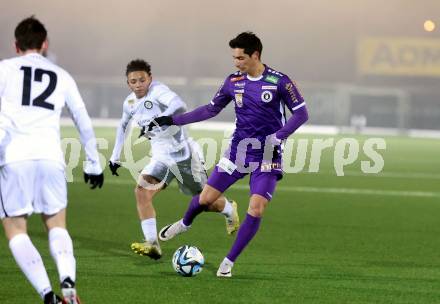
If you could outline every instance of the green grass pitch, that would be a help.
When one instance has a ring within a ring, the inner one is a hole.
[[[297,174],[286,174],[266,212],[259,232],[237,261],[231,279],[218,279],[215,275],[218,265],[229,249],[235,237],[226,236],[223,216],[211,213],[200,215],[189,232],[161,245],[164,252],[162,260],[156,261],[133,254],[129,248],[130,242],[143,239],[137,215],[133,191],[135,183],[126,170],[120,169],[120,177],[112,177],[107,168],[104,189],[91,191],[82,183],[81,168],[74,170],[75,181],[69,184],[68,228],[73,239],[77,264],[77,288],[84,303],[336,303],[440,303],[440,141],[432,139],[412,139],[404,137],[386,137],[387,150],[381,151],[385,164],[382,173],[369,175],[361,172],[360,162],[367,159],[362,153],[356,162],[344,168],[346,175],[338,178],[333,167],[333,148],[323,152],[319,173],[307,173],[308,161],[305,170]],[[18,268],[10,253],[7,241],[2,233],[0,237],[0,303],[40,303],[40,299]],[[171,267],[171,258],[174,251],[182,244],[196,245],[202,250],[206,261],[204,269],[196,278],[185,278],[176,274]],[[174,184],[155,198],[159,228],[180,218],[185,211],[190,198],[180,193]],[[55,291],[59,291],[56,269],[48,250],[47,237],[39,217],[35,215],[29,219],[29,234],[42,255]],[[248,204],[247,178],[227,191],[226,195],[238,201],[240,217],[244,218]],[[113,146],[114,128],[96,128],[97,137],[109,139],[109,147],[99,151],[108,158]],[[192,131],[193,138],[210,137],[220,140],[222,133]],[[135,150],[138,158],[147,150],[146,144],[137,144]],[[73,128],[63,128],[63,136],[78,137]],[[320,135],[297,135],[293,137],[306,139],[325,138]],[[356,135],[358,142],[362,143],[368,138]],[[310,159],[310,148],[306,160]]]

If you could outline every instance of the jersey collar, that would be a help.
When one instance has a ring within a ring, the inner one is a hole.
[[[264,68],[263,72],[260,76],[256,77],[253,77],[247,74],[246,75],[247,79],[251,81],[258,81],[262,79],[265,75],[267,71],[267,67],[264,63]]]

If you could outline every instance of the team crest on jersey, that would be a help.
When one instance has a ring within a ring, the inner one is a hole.
[[[243,105],[243,94],[235,94],[235,98],[236,104],[238,107],[242,107]]]
[[[278,83],[279,79],[279,78],[273,75],[267,75],[264,80],[271,83],[276,84]]]
[[[271,91],[266,91],[268,90],[264,91],[263,91],[261,95],[261,100],[266,103],[270,102],[273,98],[273,95]]]
[[[151,101],[147,100],[144,102],[144,107],[147,109],[151,109],[153,107],[153,103]]]

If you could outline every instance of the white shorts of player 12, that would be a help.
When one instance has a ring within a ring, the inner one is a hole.
[[[0,218],[27,215],[34,213],[42,213],[48,215],[54,214],[67,207],[67,197],[66,180],[63,165],[54,161],[44,160],[30,160],[11,163],[3,166],[0,171]]]
[[[197,247],[189,245],[183,245],[176,250],[173,256],[172,260],[172,264],[175,271],[181,275],[187,277],[191,277],[196,275],[202,271],[204,264],[204,257],[200,250]]]

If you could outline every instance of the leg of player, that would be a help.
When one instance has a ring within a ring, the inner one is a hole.
[[[188,170],[188,161],[184,161],[178,164],[182,178],[182,182],[178,182],[181,191],[186,194],[193,196],[200,194],[205,186],[208,178],[202,163],[199,161],[192,159],[190,163],[191,170]],[[211,212],[215,212],[223,214],[225,216],[226,228],[227,233],[230,235],[237,231],[239,226],[239,218],[237,210],[237,205],[235,201],[230,201],[222,195],[212,203],[207,205],[206,211]],[[216,185],[215,183],[210,185]]]
[[[226,228],[227,234],[231,235],[235,233],[238,229],[240,224],[238,212],[237,208],[237,204],[234,200],[230,201],[223,195],[217,199],[214,203],[208,205],[207,211],[213,212],[217,212],[221,213],[225,216]]]
[[[140,178],[141,182],[139,182],[135,189],[138,214],[141,222],[141,227],[145,238],[145,242],[139,243],[136,242],[132,243],[131,248],[135,253],[148,256],[153,259],[159,259],[162,254],[160,246],[157,237],[156,214],[153,204],[153,198],[163,187],[157,179],[149,175],[141,175]]]
[[[230,251],[221,264],[217,272],[217,276],[222,277],[231,277],[232,273],[231,271],[234,263],[236,259],[256,234],[259,228],[263,212],[268,202],[266,198],[258,194],[255,194],[251,196],[249,208],[246,217],[241,226],[237,234],[237,237]]]
[[[76,262],[73,251],[73,242],[66,228],[66,209],[64,209],[53,215],[42,215],[42,218],[48,231],[49,245],[51,254],[56,264],[59,276],[61,290],[64,302],[68,304],[79,304],[80,302],[77,293],[75,284],[76,280]]]
[[[177,235],[187,231],[190,227],[195,217],[204,211],[207,211],[210,207],[222,194],[221,192],[207,184],[206,184],[200,194],[193,197],[183,218],[175,223],[163,227],[159,233],[159,238],[163,241],[167,241],[173,238]]]
[[[1,220],[4,228],[6,237],[9,241],[9,246],[13,256],[18,265],[27,278],[28,280],[40,295],[43,300],[53,294],[51,285],[44,265],[41,256],[31,241],[27,233],[27,220],[25,216],[20,216],[16,217],[6,217]]]
[[[251,173],[250,182],[251,198],[247,214],[245,219],[238,230],[237,237],[231,249],[220,265],[216,275],[219,277],[232,277],[232,268],[236,259],[252,239],[255,235],[259,228],[262,216],[267,204],[272,198],[272,194],[274,193],[277,181],[278,180],[277,175],[264,173],[258,171]]]
[[[175,236],[188,230],[194,219],[202,212],[215,207],[210,205],[216,202],[227,188],[245,175],[232,175],[228,173],[219,171],[217,167],[215,167],[207,182],[204,186],[202,192],[198,195],[194,196],[190,202],[187,210],[183,218],[175,223],[163,227],[159,233],[159,238],[163,241],[167,241],[175,237]],[[218,209],[225,206],[220,201]],[[237,219],[237,226],[238,224],[238,217]]]

